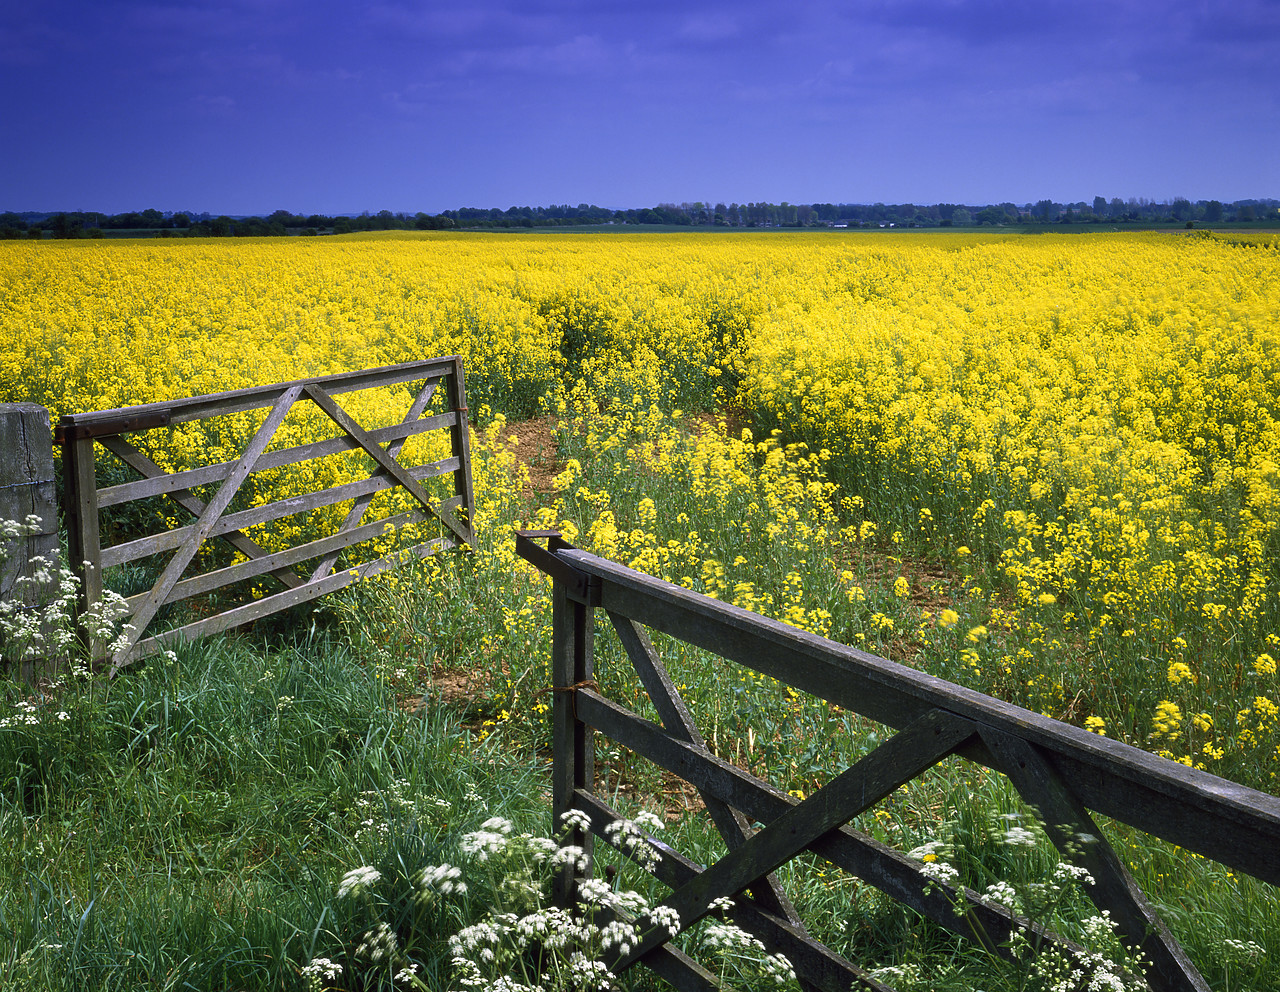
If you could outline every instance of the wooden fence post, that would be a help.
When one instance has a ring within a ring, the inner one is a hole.
[[[32,562],[41,557],[56,571],[59,561],[57,495],[53,470],[52,443],[49,410],[35,403],[0,403],[0,520],[26,524],[30,517],[39,517],[38,530],[19,538],[1,539],[8,557],[0,561],[0,601],[15,602],[22,611],[38,611],[57,592],[57,583],[18,582],[23,578],[31,579],[40,567]],[[44,673],[36,658],[22,658],[18,672],[9,673],[29,682]]]

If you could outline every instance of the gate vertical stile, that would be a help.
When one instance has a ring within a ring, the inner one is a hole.
[[[80,583],[74,610],[73,623],[76,629],[84,631],[80,619],[101,600],[103,591],[94,441],[92,437],[77,437],[68,435],[62,441],[63,479],[63,508],[68,534],[68,568]],[[94,663],[105,650],[103,645],[85,635],[89,661]]]
[[[557,576],[553,586],[552,710],[553,728],[553,818],[556,829],[561,828],[563,814],[574,808],[577,789],[591,790],[594,780],[594,732],[577,718],[573,695],[577,686],[593,678],[592,607],[569,598],[567,584]],[[580,873],[574,864],[565,864],[556,875],[554,893],[557,904],[567,908],[576,901]],[[581,848],[589,860],[593,852],[593,837],[590,831],[574,826],[565,839],[566,843]]]
[[[456,412],[456,420],[450,431],[452,454],[459,459],[459,467],[454,474],[455,483],[454,492],[462,498],[462,508],[466,514],[465,531],[473,536],[474,499],[473,482],[470,469],[468,406],[466,400],[464,374],[462,357],[454,357],[452,371],[448,378],[450,391],[446,398],[451,409]]]

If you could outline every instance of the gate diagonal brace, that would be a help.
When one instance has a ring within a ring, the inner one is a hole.
[[[955,751],[977,733],[975,723],[934,708],[917,719],[802,802],[793,807],[673,893],[660,907],[675,911],[682,931],[708,914],[712,902],[723,895],[731,898],[768,874]],[[670,938],[670,931],[663,926],[651,926],[628,954],[618,954],[606,964],[616,973],[624,969]]]
[[[205,507],[185,544],[177,550],[153,588],[131,618],[132,630],[112,658],[111,678],[122,668],[129,653],[207,537],[263,454],[275,433],[302,392],[303,386],[295,384],[282,392],[264,421],[212,500]]]
[[[885,893],[896,901],[958,935],[975,940],[991,954],[1014,959],[1006,943],[1015,930],[1030,936],[1040,947],[1052,947],[1075,954],[1082,948],[1031,919],[1022,917],[966,888],[929,878],[922,871],[922,864],[845,824],[811,844],[809,851]],[[598,730],[608,724],[607,736],[746,815],[755,822],[769,823],[798,803],[794,798],[709,753],[677,740],[655,723],[643,719],[594,692],[586,691],[576,695],[586,723]],[[589,812],[595,810],[595,801],[577,790],[575,804]],[[956,750],[961,755],[974,746],[970,743]],[[678,886],[663,878],[672,890]]]
[[[471,536],[436,505],[423,487],[348,414],[320,387],[313,383],[304,387],[306,394],[318,406],[391,476],[417,499],[423,508],[448,528],[461,544],[470,544]]]
[[[980,735],[1005,774],[1028,804],[1036,808],[1045,830],[1065,859],[1089,871],[1094,881],[1085,890],[1098,909],[1109,911],[1118,928],[1131,944],[1140,948],[1160,982],[1153,987],[1170,992],[1208,992],[1209,986],[1177,942],[1084,807],[1067,784],[1034,745],[1022,739],[987,726],[980,727]]]
[[[853,982],[873,992],[895,992],[892,988],[876,980],[865,971],[812,938],[802,925],[786,920],[753,898],[735,899],[729,915],[741,929],[763,940],[767,946],[781,951],[792,964],[801,987],[826,992],[846,992]],[[646,836],[643,841],[657,861],[652,872],[662,883],[674,889],[695,878],[704,868],[655,838]],[[577,790],[574,806],[590,815],[592,833],[605,839],[616,849],[629,856],[631,852],[609,836],[608,825],[625,819],[618,811],[589,792]],[[671,945],[659,944],[642,963],[653,971],[655,956],[666,951]],[[626,922],[635,923],[634,917],[627,917]]]
[[[100,444],[146,478],[157,478],[170,474],[131,444],[119,436],[109,435],[97,439]],[[243,531],[235,530],[218,536],[250,559],[265,558],[269,553]],[[192,493],[190,489],[180,489],[165,494],[177,504],[198,518],[204,511],[207,504]],[[290,589],[303,585],[303,581],[291,568],[283,567],[268,573]]]
[[[665,728],[675,737],[699,748],[706,749],[706,743],[661,659],[653,647],[644,629],[634,621],[612,611],[606,611]],[[752,833],[746,816],[701,789],[699,795],[712,818],[720,835],[730,849],[740,846]],[[771,874],[752,886],[752,894],[762,906],[795,926],[803,928],[802,922],[775,876]]]
[[[433,396],[440,379],[429,379],[415,398],[401,422],[406,425],[418,420]],[[370,493],[358,498],[335,533],[340,533],[350,530],[359,524],[373,500],[374,494]],[[316,581],[328,574],[338,559],[340,553],[334,552],[325,556],[315,567],[308,581]],[[407,441],[407,437],[390,441],[386,450],[392,459],[396,459]],[[375,470],[369,477],[377,476],[379,470]]]

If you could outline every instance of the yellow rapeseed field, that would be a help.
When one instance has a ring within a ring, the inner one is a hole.
[[[1262,241],[1203,234],[829,234],[403,235],[249,241],[0,243],[0,398],[40,401],[57,413],[110,407],[455,353],[465,356],[472,409],[481,423],[543,412],[588,424],[597,447],[618,449],[640,478],[678,482],[682,500],[740,508],[740,547],[710,546],[689,509],[646,502],[632,478],[593,490],[570,464],[546,519],[574,521],[583,543],[656,573],[822,632],[879,648],[903,636],[960,659],[954,678],[1217,771],[1232,754],[1265,781],[1276,766],[1280,589],[1276,566],[1280,517],[1280,252]],[[893,556],[942,562],[966,575],[965,603],[901,614],[912,592],[904,579],[887,602],[877,602],[842,560],[842,548],[875,544]],[[746,437],[701,435],[685,450],[690,411],[731,408],[753,429]],[[213,436],[189,434],[169,460],[207,460],[242,443],[248,421]],[[765,583],[776,544],[825,562],[830,581],[820,590],[790,566]]]

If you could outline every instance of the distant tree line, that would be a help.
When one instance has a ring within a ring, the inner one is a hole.
[[[117,235],[148,235],[164,237],[301,236],[387,230],[505,229],[565,226],[629,225],[738,228],[875,227],[984,227],[1089,224],[1123,225],[1280,223],[1280,200],[1252,199],[1230,202],[1176,198],[1172,202],[1096,197],[1090,202],[1060,203],[1046,198],[1033,204],[873,204],[707,203],[701,202],[663,203],[653,207],[613,210],[584,203],[541,207],[463,208],[434,214],[382,211],[354,216],[301,215],[279,210],[265,216],[213,216],[206,213],[162,212],[154,209],[110,215],[96,212],[0,212],[0,238],[78,238]]]

